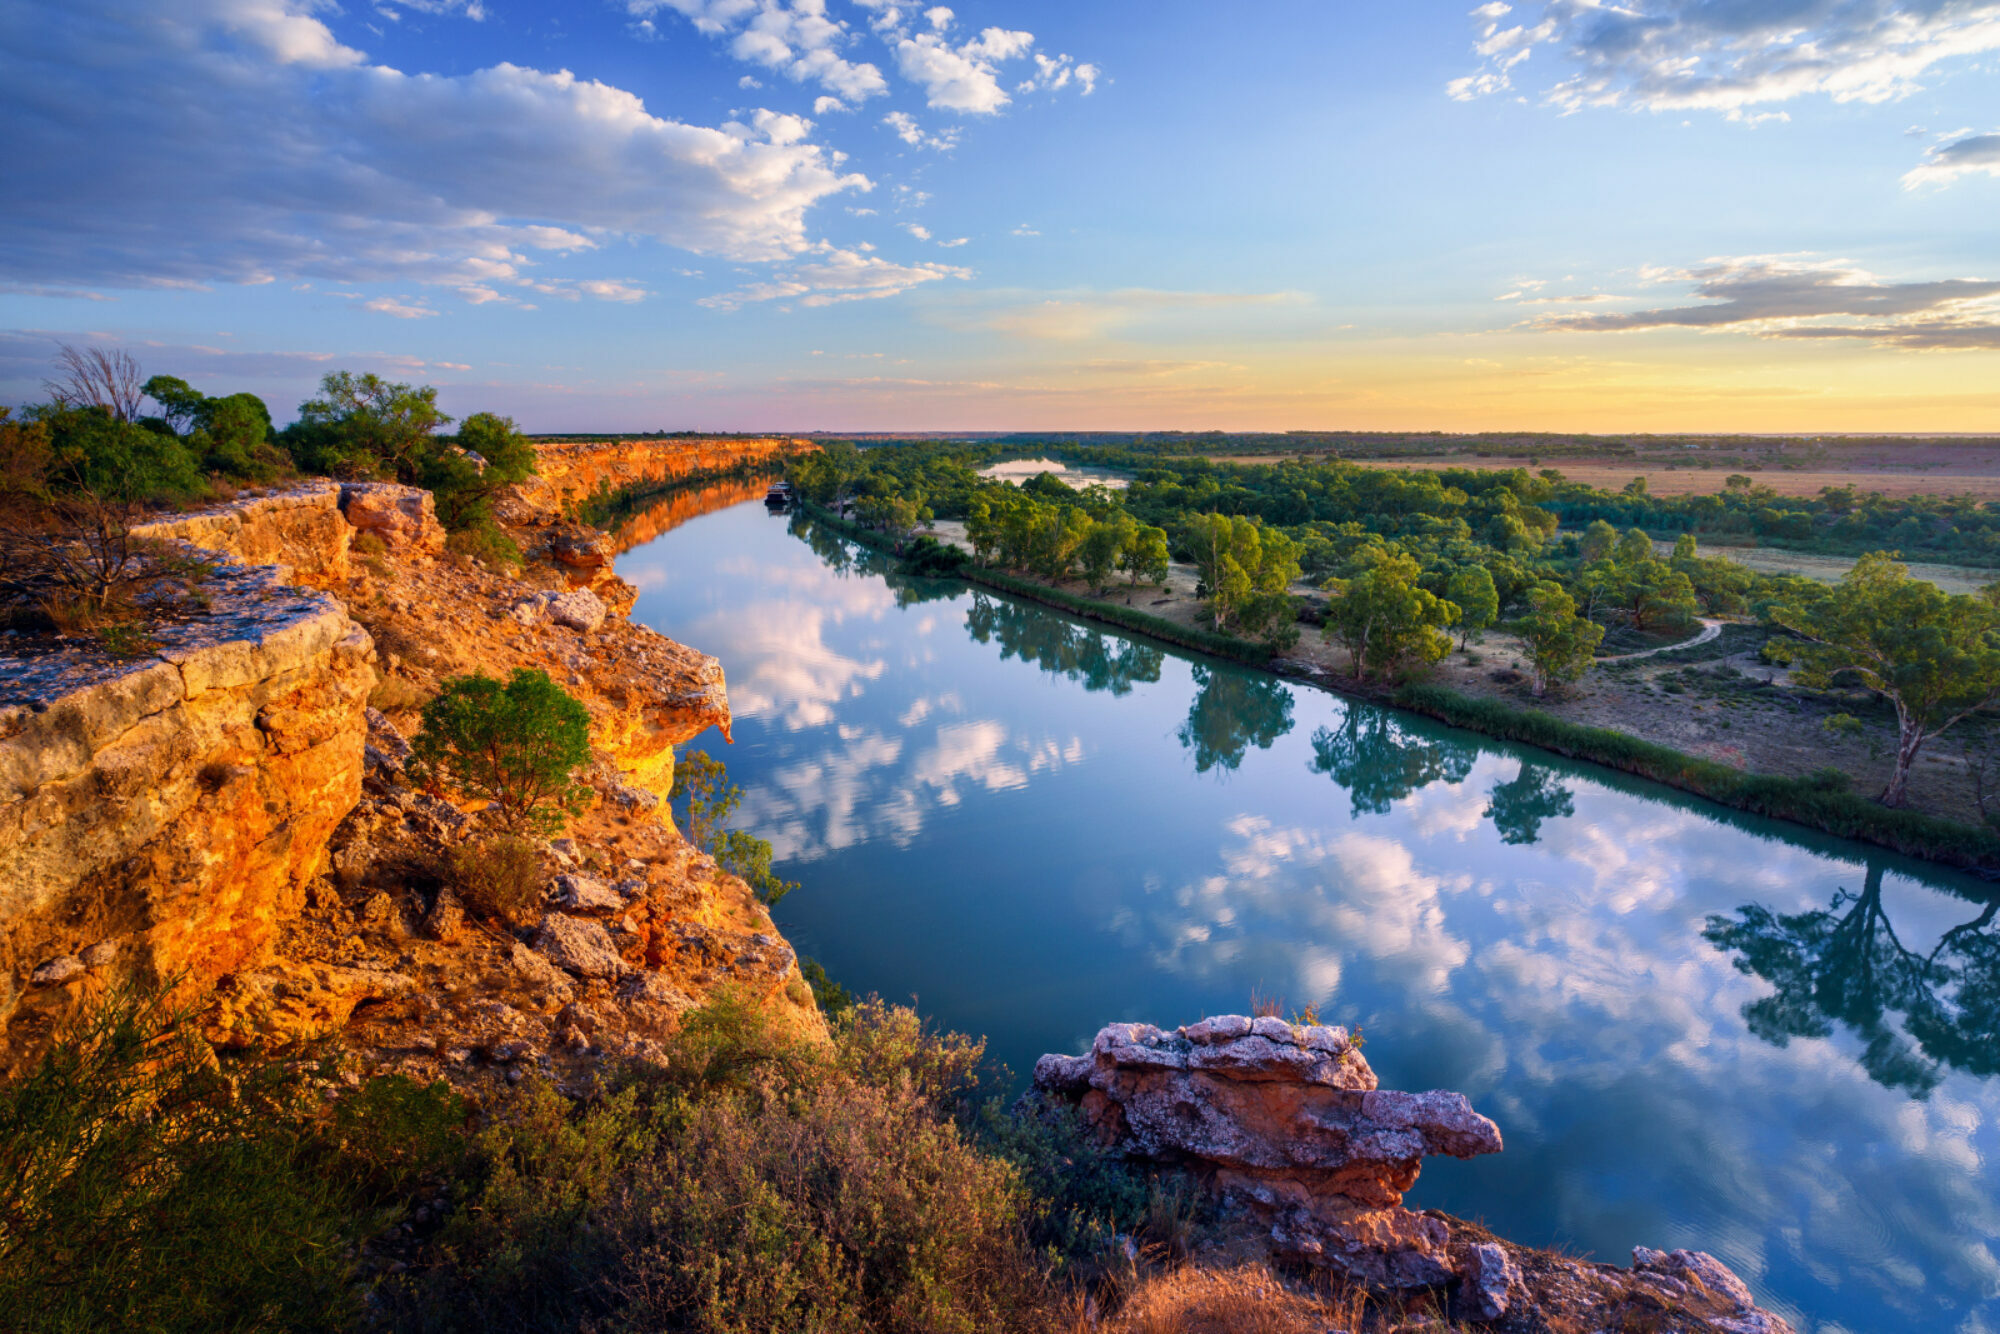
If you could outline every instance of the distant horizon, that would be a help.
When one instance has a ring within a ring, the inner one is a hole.
[[[1280,0],[1250,9],[1019,0],[916,6],[896,0],[378,0],[342,7],[314,0],[11,0],[0,4],[0,108],[18,188],[0,218],[0,403],[34,402],[59,342],[117,347],[209,394],[254,391],[286,418],[329,369],[435,384],[445,412],[499,411],[535,432],[577,425],[626,434],[666,421],[726,432],[746,422],[869,423],[876,434],[975,420],[978,430],[1296,430],[1299,420],[1340,419],[1353,429],[1681,434],[1978,436],[2000,427],[2000,0],[1866,0],[1845,4],[1420,0],[1386,7]]]

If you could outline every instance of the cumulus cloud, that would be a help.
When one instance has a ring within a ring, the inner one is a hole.
[[[2000,280],[1963,278],[1900,282],[1885,281],[1847,261],[1823,261],[1762,257],[1718,260],[1679,275],[1699,300],[1693,304],[1634,311],[1571,315],[1547,319],[1538,327],[1561,331],[1620,332],[1674,328],[1705,330],[1733,329],[1769,338],[1859,340],[1908,349],[2000,348]]]
[[[894,296],[923,284],[944,279],[969,279],[973,273],[965,268],[933,263],[906,265],[822,243],[807,256],[768,280],[748,284],[734,291],[705,298],[699,304],[728,311],[746,304],[780,300],[815,307]]]
[[[810,123],[767,113],[712,129],[654,116],[634,94],[571,74],[501,64],[463,76],[413,75],[372,62],[317,20],[312,0],[76,0],[56,15],[0,10],[0,121],[10,126],[10,170],[37,188],[17,194],[0,225],[0,280],[79,286],[160,286],[302,277],[355,281],[423,281],[492,292],[522,281],[536,251],[582,252],[606,235],[643,238],[743,262],[782,260],[809,248],[805,212],[828,195],[869,185],[803,136]]]
[[[1479,68],[1447,86],[1448,94],[1465,101],[1513,89],[1516,68],[1543,47],[1556,51],[1572,72],[1541,92],[1545,102],[1569,112],[1592,106],[1626,106],[1644,109],[1734,109],[1821,93],[1839,101],[1883,102],[1910,95],[1933,65],[2000,49],[2000,0],[1786,0],[1782,3],[1716,3],[1712,0],[1646,0],[1617,6],[1600,0],[1548,0],[1520,11],[1505,3],[1487,3],[1472,11]]]
[[[1903,181],[1906,188],[1949,184],[1964,176],[1979,174],[2000,177],[2000,131],[1954,138],[1928,151],[1922,164],[1905,175]]]
[[[1012,100],[1000,85],[1000,64],[1028,55],[1035,44],[1032,33],[989,26],[976,38],[955,47],[939,32],[923,32],[900,36],[894,47],[899,72],[924,90],[929,107],[963,113],[988,115],[995,114]]]
[[[851,104],[888,92],[886,81],[873,63],[848,61],[840,52],[852,39],[846,24],[828,17],[824,0],[628,0],[627,12],[644,21],[666,9],[678,13],[710,37],[727,40],[727,48],[732,56],[781,74],[795,82],[814,82]]]

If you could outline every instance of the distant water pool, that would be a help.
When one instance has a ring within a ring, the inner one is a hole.
[[[1253,991],[1361,1028],[1384,1087],[1459,1089],[1503,1128],[1505,1153],[1464,1163],[1430,1159],[1410,1202],[1477,1218],[1521,1243],[1562,1244],[1621,1265],[1634,1244],[1711,1249],[1804,1331],[1986,1333],[2000,1328],[2000,1085],[2000,933],[1987,886],[1865,848],[1717,809],[1664,789],[1146,643],[966,586],[886,576],[879,560],[754,502],[699,517],[620,557],[619,571],[642,589],[635,617],[724,661],[737,744],[703,739],[747,793],[742,822],[774,842],[783,876],[803,883],[776,911],[787,937],[851,989],[909,999],[943,1025],[987,1036],[991,1052],[1021,1073],[1044,1051],[1078,1051],[1102,1023],[1137,1019],[1167,1025],[1248,1007]]]
[[[1126,489],[1131,479],[1125,474],[1112,470],[1072,466],[1053,459],[1035,458],[1010,460],[993,464],[979,472],[981,476],[1005,481],[1018,486],[1045,472],[1053,475],[1068,485],[1079,489],[1090,484],[1100,484],[1112,490]]]

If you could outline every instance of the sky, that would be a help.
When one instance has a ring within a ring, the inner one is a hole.
[[[10,171],[0,219],[0,404],[37,402],[58,343],[117,347],[210,393],[257,392],[284,421],[326,372],[348,368],[438,387],[447,412],[503,411],[532,431],[1203,430],[2000,431],[2000,0],[1525,0],[1493,2],[1005,0],[930,7],[866,0],[0,0],[0,119]]]

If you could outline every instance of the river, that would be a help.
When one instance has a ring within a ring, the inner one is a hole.
[[[735,714],[735,745],[704,739],[747,793],[740,823],[774,842],[780,875],[803,883],[775,912],[789,940],[851,989],[915,1002],[938,1024],[986,1036],[991,1054],[1023,1073],[1043,1051],[1080,1052],[1101,1023],[1135,1019],[1170,1026],[1268,999],[1361,1029],[1384,1087],[1459,1089],[1503,1128],[1506,1152],[1470,1162],[1430,1159],[1410,1203],[1478,1219],[1511,1238],[1627,1264],[1633,1244],[1712,1250],[1805,1332],[1985,1334],[2000,1327],[2000,1141],[2000,943],[1986,886],[1938,869],[1707,805],[1668,790],[1137,640],[963,585],[890,577],[879,559],[750,501],[689,520],[621,556],[619,571],[642,590],[634,617],[723,660]]]

